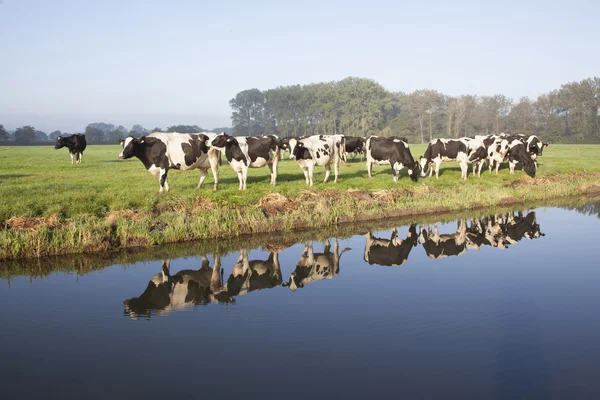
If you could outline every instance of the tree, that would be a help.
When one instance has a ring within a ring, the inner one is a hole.
[[[55,140],[60,136],[62,135],[60,130],[56,130],[56,131],[51,132],[48,136],[50,140]]]
[[[34,127],[30,126],[24,126],[16,129],[15,134],[15,140],[17,143],[24,144],[33,142],[35,139],[35,133],[36,131]]]
[[[47,141],[48,139],[48,137],[46,133],[42,131],[37,130],[35,131],[35,135],[34,137],[36,141]]]
[[[205,131],[200,127],[196,125],[174,125],[167,128],[166,131],[167,132],[189,133],[193,133],[202,132]]]
[[[134,124],[129,132],[129,134],[136,137],[145,135],[146,134],[151,133],[151,132],[139,124]]]
[[[7,140],[8,138],[8,133],[4,126],[0,124],[0,140]]]
[[[264,133],[264,111],[265,95],[259,90],[254,88],[238,93],[235,98],[230,100],[229,105],[233,110],[231,118],[233,126],[233,131],[235,135],[248,136],[259,135]]]
[[[104,140],[105,138],[105,132],[101,129],[96,126],[93,126],[97,124],[89,124],[86,128],[85,130],[86,140],[91,143],[98,143]]]
[[[110,142],[117,143],[126,136],[126,132],[125,134],[120,130],[116,129],[110,132],[109,131],[108,137]]]

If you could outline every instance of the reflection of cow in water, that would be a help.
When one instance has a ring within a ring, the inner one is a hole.
[[[225,289],[229,296],[233,296],[242,295],[257,290],[273,288],[280,285],[282,281],[279,261],[277,252],[271,252],[267,260],[255,260],[249,261],[247,250],[240,250],[240,256],[227,281]]]
[[[438,226],[436,223],[433,227],[429,226],[427,231],[424,227],[420,227],[419,241],[422,245],[428,257],[436,259],[451,256],[457,256],[465,253],[467,248],[466,243],[466,224],[465,220],[459,220],[457,231],[452,234],[445,234],[439,235]]]
[[[375,264],[383,266],[399,266],[403,264],[407,261],[409,254],[413,247],[417,246],[417,238],[416,225],[411,225],[408,230],[407,238],[403,240],[399,238],[397,228],[392,232],[391,239],[386,239],[376,238],[370,231],[366,236],[366,243],[364,256],[364,260],[371,265]]]
[[[505,214],[486,217],[476,220],[471,220],[471,226],[467,228],[467,248],[479,250],[484,244],[504,250],[511,244],[515,244],[524,238],[533,239],[545,236],[540,230],[539,223],[537,225],[535,211],[531,211],[524,218],[522,212],[516,213],[512,212]]]
[[[209,265],[209,260],[202,255],[202,267],[198,270],[182,270],[173,275],[170,274],[170,260],[163,261],[160,273],[156,274],[149,283],[142,295],[124,301],[125,313],[135,316],[140,315],[150,316],[152,310],[163,311],[170,311],[180,309],[192,305],[206,304],[216,299],[215,294],[220,286],[220,257],[215,255],[215,265],[213,269]]]
[[[351,248],[346,248],[339,252],[339,247],[338,240],[334,238],[334,248],[332,253],[329,240],[326,241],[325,248],[323,253],[314,253],[312,242],[307,242],[296,268],[291,274],[288,282],[284,282],[282,286],[289,286],[292,291],[295,291],[298,287],[302,288],[306,284],[325,279],[330,279],[339,274],[339,265],[340,259],[343,253]]]
[[[198,270],[182,270],[173,275],[170,274],[170,260],[163,261],[161,272],[155,275],[150,282],[142,295],[124,301],[125,313],[135,318],[139,315],[150,316],[153,310],[162,313],[180,309],[194,305],[201,305],[216,302],[226,303],[234,301],[233,296],[242,295],[255,290],[277,287],[282,283],[278,254],[271,252],[267,260],[249,260],[247,250],[241,250],[239,259],[225,285],[222,285],[222,276],[220,256],[216,255],[213,269],[209,265],[209,260],[202,255],[202,267]]]

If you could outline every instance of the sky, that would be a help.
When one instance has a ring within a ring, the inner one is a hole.
[[[516,100],[523,96],[536,97],[569,82],[600,75],[600,55],[597,29],[600,1],[573,1],[555,4],[547,1],[413,1],[242,1],[126,0],[120,1],[0,0],[0,123],[10,130],[23,125],[33,125],[41,131],[81,132],[89,122],[105,122],[130,128],[134,123],[149,128],[191,123],[209,129],[231,125],[229,102],[240,91],[252,88],[264,90],[279,86],[339,80],[349,76],[372,78],[391,91],[409,92],[420,89],[434,89],[449,95],[502,93]]]

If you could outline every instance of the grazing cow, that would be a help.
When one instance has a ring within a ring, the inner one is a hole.
[[[137,157],[151,174],[159,177],[159,193],[163,193],[164,190],[169,191],[167,176],[169,169],[184,170],[200,169],[201,174],[197,188],[201,187],[206,177],[208,168],[212,170],[214,181],[214,191],[218,186],[218,155],[217,150],[208,148],[211,138],[216,134],[210,133],[186,134],[171,132],[155,132],[149,135],[136,138],[130,136],[121,142],[123,148],[118,158],[125,159]]]
[[[388,164],[392,167],[393,173],[393,178],[394,182],[398,182],[399,178],[399,172],[406,166],[410,178],[416,182],[418,178],[419,165],[414,159],[410,151],[409,146],[404,138],[371,136],[367,139],[366,146],[366,153],[368,176],[372,178],[372,168],[373,164]]]
[[[81,163],[84,150],[85,150],[87,145],[85,135],[83,134],[75,134],[68,136],[64,137],[60,136],[56,139],[55,149],[59,149],[63,147],[67,147],[69,149],[72,165],[74,164],[74,158],[77,163]]]
[[[345,147],[346,153],[350,153],[354,154],[353,159],[355,159],[357,154],[360,154],[361,162],[363,159],[363,155],[365,142],[362,137],[345,137]]]
[[[249,168],[260,168],[268,165],[271,175],[271,184],[276,186],[276,181],[279,161],[280,157],[280,149],[278,137],[273,135],[258,137],[234,137],[224,133],[219,135],[210,143],[214,147],[225,152],[225,155],[233,170],[237,173],[239,182],[239,190],[246,190],[247,186],[247,177]]]
[[[282,278],[278,256],[279,252],[271,252],[267,260],[249,260],[247,250],[240,250],[240,256],[227,281],[225,290],[230,297],[241,295],[257,290],[268,289],[278,286],[282,283]]]
[[[298,288],[303,288],[306,284],[325,279],[330,279],[339,274],[340,268],[339,264],[342,254],[351,248],[346,248],[339,252],[339,247],[338,240],[334,238],[334,250],[332,254],[329,239],[325,245],[324,253],[314,253],[312,242],[307,242],[303,252],[295,270],[290,275],[289,281],[282,284],[283,287],[289,287],[293,292]]]
[[[341,147],[343,144],[343,139],[337,138],[336,135],[315,135],[297,141],[292,150],[292,154],[299,166],[303,170],[307,185],[313,186],[313,172],[316,165],[324,166],[326,170],[325,174],[324,183],[328,180],[331,170],[331,163],[334,167],[335,183],[338,181],[339,167],[342,158]]]
[[[416,225],[411,225],[408,230],[407,238],[403,240],[399,238],[397,228],[392,233],[391,239],[386,239],[376,238],[370,231],[366,236],[366,243],[364,256],[364,260],[371,265],[375,264],[383,266],[400,266],[406,262],[413,247],[417,246],[417,240],[418,236],[416,230]]]
[[[459,220],[457,231],[453,234],[446,234],[440,235],[438,231],[438,227],[436,223],[432,231],[431,227],[426,231],[424,227],[420,227],[420,232],[419,241],[422,245],[428,257],[436,259],[443,258],[450,256],[457,256],[466,252],[467,248],[467,233],[465,220]]]
[[[138,297],[131,298],[124,301],[125,313],[135,319],[141,315],[149,318],[154,311],[160,314],[182,309],[189,306],[209,303],[213,301],[221,301],[225,300],[220,290],[220,258],[216,255],[214,268],[210,268],[208,259],[203,256],[202,267],[198,270],[181,270],[174,275],[170,275],[170,260],[163,261],[160,273],[156,274],[148,284],[145,291]]]
[[[521,140],[515,139],[509,144],[507,155],[509,163],[510,172],[511,176],[514,172],[516,165],[520,162],[523,166],[523,170],[531,177],[535,177],[536,171],[536,165],[534,161],[527,150],[526,146]]]
[[[439,178],[439,169],[442,161],[456,161],[459,163],[461,170],[461,178],[466,180],[468,172],[468,141],[464,139],[435,139],[430,141],[424,154],[420,159],[420,164],[423,178],[427,175],[427,171],[429,168],[429,174],[431,178],[434,169],[430,169],[433,162],[435,165],[436,178]]]

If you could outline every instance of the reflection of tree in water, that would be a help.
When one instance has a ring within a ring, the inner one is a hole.
[[[598,218],[600,218],[600,200],[596,201],[588,202],[582,205],[571,207],[568,206],[562,207],[566,209],[575,211],[582,214],[590,216],[594,215]]]

